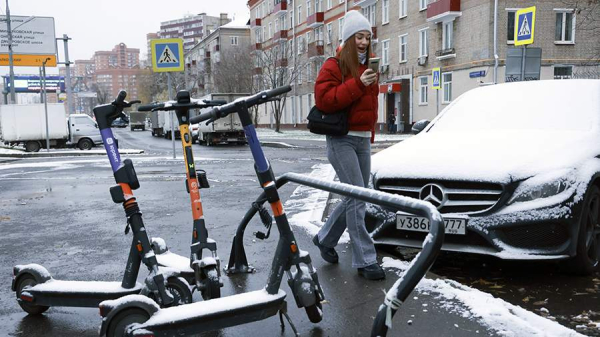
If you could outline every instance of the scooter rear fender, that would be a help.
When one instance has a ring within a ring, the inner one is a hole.
[[[139,308],[147,312],[150,317],[160,309],[159,305],[151,299],[142,295],[129,295],[118,299],[105,301],[101,302],[99,306],[102,317],[103,315],[100,331],[100,335],[101,337],[105,336],[109,325],[112,319],[121,312],[130,308]]]
[[[25,265],[16,265],[13,269],[13,275],[14,275],[11,288],[14,292],[22,276],[29,274],[33,276],[38,284],[46,282],[52,279],[52,277],[48,270],[42,266],[38,264],[29,264]]]

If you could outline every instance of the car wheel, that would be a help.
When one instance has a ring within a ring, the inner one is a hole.
[[[576,255],[572,260],[570,264],[570,268],[573,273],[580,275],[588,275],[592,274],[600,269],[600,188],[593,184],[588,191],[587,195],[584,201],[581,213],[577,241]]]
[[[93,148],[93,143],[91,140],[87,139],[81,139],[78,143],[78,145],[79,149],[84,150],[91,150],[92,146]]]
[[[28,141],[25,146],[25,151],[28,152],[37,152],[40,150],[40,146],[39,142],[35,141]]]

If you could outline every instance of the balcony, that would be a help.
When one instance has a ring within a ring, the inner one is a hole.
[[[446,48],[448,49],[444,49],[436,51],[435,55],[437,60],[443,60],[447,59],[454,58],[456,57],[456,53],[454,48]]]
[[[277,16],[285,15],[287,12],[287,1],[283,0],[282,1],[276,4],[273,11],[274,15]]]
[[[462,13],[460,10],[460,0],[439,0],[428,4],[427,9],[427,22],[433,22],[435,23],[451,21],[458,17],[462,15]]]
[[[276,67],[287,67],[288,65],[288,59],[286,58],[282,58],[277,60],[276,61]]]
[[[310,28],[315,28],[323,25],[324,23],[324,12],[316,12],[308,17],[307,20],[307,26]]]
[[[262,67],[255,67],[253,70],[253,75],[261,75],[263,74],[263,70]]]
[[[261,25],[261,21],[263,21],[259,18],[257,18],[251,21],[251,27],[260,27]]]
[[[275,42],[283,39],[287,39],[288,35],[288,31],[286,30],[279,30],[281,31],[276,31],[273,36],[273,42]]]
[[[262,43],[256,43],[251,45],[251,49],[253,52],[262,50]]]
[[[318,40],[308,44],[308,57],[311,58],[316,57],[320,57],[324,55],[324,41],[320,40]]]
[[[355,6],[359,6],[362,8],[364,8],[372,5],[377,3],[377,0],[356,0],[354,4]]]

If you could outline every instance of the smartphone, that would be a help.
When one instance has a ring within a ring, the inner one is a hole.
[[[369,58],[368,63],[368,68],[373,70],[375,73],[379,72],[379,68],[380,58]]]

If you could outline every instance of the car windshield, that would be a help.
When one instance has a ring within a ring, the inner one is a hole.
[[[586,131],[596,127],[600,111],[600,101],[598,93],[593,91],[600,88],[597,84],[590,81],[581,81],[571,80],[569,84],[558,85],[560,81],[541,81],[514,83],[483,87],[467,92],[449,106],[431,128],[432,132],[444,131],[449,132],[458,131],[505,130],[529,130]]]

